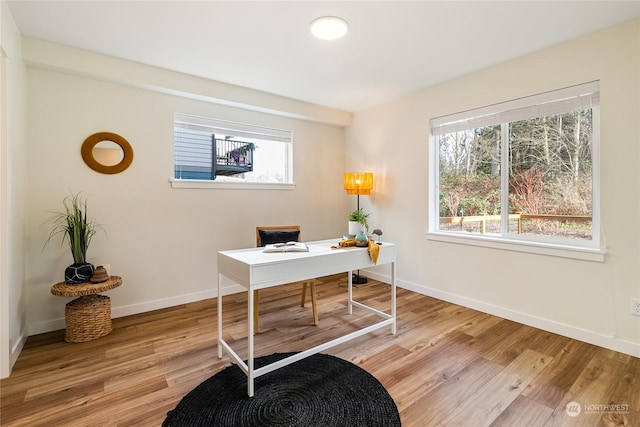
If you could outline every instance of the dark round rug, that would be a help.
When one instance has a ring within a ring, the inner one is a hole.
[[[259,377],[255,381],[255,395],[251,399],[247,395],[247,377],[237,365],[231,365],[205,381],[185,396],[175,409],[169,412],[162,426],[269,426],[306,427],[319,426],[326,427],[349,426],[392,427],[401,425],[399,414],[394,401],[379,381],[366,371],[349,362],[330,355],[316,354]],[[269,356],[256,358],[254,362],[256,369],[295,353],[277,353]]]

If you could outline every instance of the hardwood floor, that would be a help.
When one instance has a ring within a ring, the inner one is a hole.
[[[640,359],[635,358],[398,288],[398,333],[393,337],[387,327],[324,352],[352,361],[380,379],[396,402],[404,426],[640,426]],[[30,337],[9,378],[0,381],[1,406],[0,421],[1,426],[157,426],[186,393],[230,363],[227,355],[218,360],[216,344],[216,300],[208,300],[113,320],[114,330],[110,335],[88,343],[63,343],[64,330]],[[345,275],[322,278],[317,285],[320,325],[315,328],[309,302],[306,308],[299,307],[300,286],[290,285],[260,291],[260,333],[256,335],[256,356],[302,350],[376,320],[356,308],[352,317],[346,313]],[[246,293],[224,297],[225,338],[242,355],[246,355]],[[355,298],[385,311],[389,305],[388,286],[372,280],[354,290]],[[580,414],[572,418],[565,409],[569,402],[578,402]]]

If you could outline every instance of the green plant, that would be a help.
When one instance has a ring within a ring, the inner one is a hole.
[[[93,218],[87,219],[87,200],[78,194],[72,194],[63,200],[65,211],[55,213],[49,220],[53,226],[45,245],[53,238],[58,235],[61,235],[61,245],[67,240],[73,257],[74,264],[82,263],[86,263],[86,254],[92,238],[98,230],[103,230],[101,226],[95,222]]]
[[[367,218],[368,218],[370,214],[365,214],[362,209],[363,208],[359,208],[348,215],[348,221],[354,221],[359,223],[363,225],[364,226],[366,231],[368,231],[368,222]]]

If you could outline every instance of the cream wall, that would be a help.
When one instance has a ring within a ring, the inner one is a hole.
[[[218,250],[255,246],[256,225],[301,224],[303,239],[310,240],[339,236],[346,226],[342,176],[344,169],[344,129],[340,122],[352,119],[350,114],[258,92],[254,93],[253,103],[249,105],[248,90],[99,55],[32,40],[24,40],[24,54],[28,67],[29,172],[27,280],[29,334],[64,328],[64,305],[69,299],[52,296],[49,290],[52,284],[62,280],[64,268],[72,262],[70,253],[56,241],[42,248],[49,232],[45,223],[51,212],[62,208],[62,199],[72,191],[89,195],[89,212],[107,229],[107,236],[96,234],[88,253],[88,260],[97,264],[110,263],[113,274],[123,276],[124,285],[109,292],[114,317],[214,297],[217,274],[215,257]],[[169,181],[173,168],[173,112],[179,112],[291,130],[294,134],[295,190],[172,189]],[[103,175],[89,169],[80,158],[80,146],[86,137],[101,130],[119,133],[132,144],[135,154],[132,166],[121,174]]]
[[[0,337],[0,378],[8,375],[24,344],[27,330],[26,313],[27,309],[26,294],[24,290],[25,272],[25,224],[27,194],[26,177],[27,164],[26,149],[26,72],[21,53],[21,36],[5,2],[0,0],[0,59],[2,63],[0,97],[1,102],[0,111],[1,152],[0,157],[0,197],[1,201],[0,216],[1,259],[0,272],[0,322],[2,323]]]
[[[377,177],[375,194],[363,200],[363,206],[372,212],[372,224],[383,229],[387,239],[398,243],[400,285],[430,295],[628,353],[640,356],[640,317],[630,315],[630,297],[640,297],[640,232],[639,228],[640,186],[640,21],[636,20],[595,34],[584,37],[409,94],[393,102],[355,114],[353,124],[347,131],[347,164],[349,168],[373,171]],[[600,263],[432,241],[427,239],[429,183],[429,122],[431,118],[581,83],[594,80],[601,81],[601,198],[602,228],[607,248],[606,262]]]
[[[110,263],[114,273],[124,276],[124,286],[110,292],[115,317],[214,296],[216,250],[254,245],[254,226],[278,223],[300,223],[305,239],[332,237],[344,232],[344,214],[356,204],[352,197],[343,196],[341,173],[348,170],[374,171],[377,184],[373,195],[361,197],[361,205],[371,212],[370,227],[384,229],[384,239],[398,242],[400,286],[625,352],[640,355],[640,318],[629,315],[629,297],[640,297],[640,231],[637,221],[621,221],[640,215],[640,149],[639,20],[582,38],[404,96],[394,102],[355,114],[350,114],[246,89],[28,39],[23,40],[23,55],[28,66],[27,122],[16,112],[11,121],[17,133],[10,147],[15,156],[10,187],[12,221],[10,225],[11,273],[12,349],[28,335],[63,328],[65,298],[53,297],[48,290],[71,260],[69,252],[55,243],[41,249],[49,231],[43,224],[70,190],[90,195],[90,212],[107,227],[108,237],[96,235],[88,256],[97,263]],[[428,130],[429,118],[596,79],[601,80],[602,130],[602,220],[608,251],[604,264],[428,241],[425,235],[428,225]],[[294,130],[295,140],[296,190],[286,191],[171,189],[170,184],[172,154],[171,117],[177,111]],[[97,131],[114,131],[128,138],[136,152],[133,166],[122,174],[111,176],[94,173],[83,164],[78,150],[85,137]],[[11,88],[26,85],[17,62]],[[24,107],[24,89],[16,89],[15,112]],[[1,1],[3,44],[5,39],[5,5]],[[369,273],[384,279],[383,271]]]

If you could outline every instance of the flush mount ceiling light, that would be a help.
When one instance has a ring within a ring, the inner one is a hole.
[[[325,16],[315,19],[311,24],[310,29],[312,34],[319,39],[328,40],[334,40],[343,37],[346,33],[348,29],[348,24],[344,19],[333,16]]]

